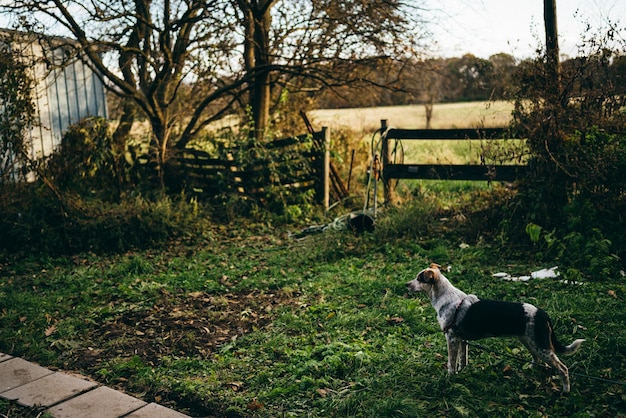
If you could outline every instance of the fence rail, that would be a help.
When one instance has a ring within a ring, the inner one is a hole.
[[[405,129],[387,128],[387,120],[381,120],[382,144],[382,153],[381,157],[385,199],[388,203],[394,200],[394,179],[417,179],[464,180],[514,181],[523,177],[528,167],[524,165],[464,165],[442,164],[417,164],[407,163],[397,164],[392,162],[389,142],[393,140],[492,140],[503,138],[506,130],[502,128],[462,129]]]

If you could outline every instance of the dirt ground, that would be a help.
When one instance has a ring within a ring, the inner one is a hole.
[[[151,365],[156,364],[162,356],[183,354],[189,356],[195,352],[199,356],[208,358],[215,352],[216,348],[256,329],[267,327],[272,321],[274,312],[277,307],[296,303],[294,297],[283,292],[267,292],[261,292],[221,295],[210,295],[203,292],[195,292],[173,302],[168,292],[163,292],[161,300],[149,309],[126,312],[94,329],[89,338],[92,347],[85,350],[75,361],[74,368],[92,370],[105,360],[116,357],[126,357],[137,356],[146,364]]]

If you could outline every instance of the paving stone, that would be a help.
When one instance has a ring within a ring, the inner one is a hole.
[[[80,378],[57,372],[46,376],[3,393],[2,397],[14,401],[23,406],[40,406],[47,407],[68,399],[88,390],[95,388],[98,384]]]
[[[126,418],[188,418],[188,415],[183,414],[155,403],[151,403],[124,417]]]
[[[154,403],[149,404],[133,397],[106,387],[98,387],[98,384],[79,377],[53,371],[22,359],[13,357],[0,352],[0,397],[14,402],[25,407],[36,406],[51,407],[46,411],[56,418],[117,418],[123,416],[129,418],[184,418],[188,416],[173,410]]]
[[[0,397],[3,397],[3,393],[7,391],[51,374],[55,372],[30,362],[24,360],[20,358],[13,358],[6,361],[0,362]]]
[[[99,387],[97,388],[50,408],[46,411],[56,418],[116,418],[130,413],[146,405],[145,402],[107,387]]]

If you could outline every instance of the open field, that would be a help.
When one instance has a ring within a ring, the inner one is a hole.
[[[462,246],[462,235],[450,235],[456,221],[439,210],[424,207],[406,208],[395,217],[381,217],[376,234],[360,236],[338,230],[296,241],[274,228],[219,227],[202,232],[203,240],[173,242],[166,250],[135,251],[120,255],[98,256],[87,254],[58,259],[2,259],[0,289],[0,350],[51,367],[75,371],[149,401],[156,401],[197,417],[284,417],[551,416],[623,416],[626,406],[626,336],[626,286],[615,278],[604,277],[578,284],[566,284],[557,279],[507,283],[491,275],[502,270],[518,276],[548,265],[516,260],[479,245]],[[545,308],[552,316],[557,335],[566,344],[577,338],[587,338],[579,353],[563,359],[573,374],[571,395],[559,395],[560,382],[549,372],[528,368],[530,357],[520,344],[506,339],[480,342],[488,349],[470,348],[470,366],[458,376],[447,377],[445,342],[429,302],[424,296],[406,294],[405,283],[433,260],[451,268],[447,277],[461,288],[482,297],[526,301]],[[14,407],[0,402],[0,414],[17,416]]]
[[[386,119],[389,127],[404,129],[425,129],[425,109],[420,105],[343,109],[323,109],[310,112],[311,119],[316,127],[327,126],[331,128],[331,139],[333,130],[348,131],[357,138],[361,138],[369,149],[372,140],[376,143],[374,132],[380,128],[380,119]],[[479,164],[488,151],[494,152],[498,149],[509,149],[522,146],[518,141],[508,141],[454,140],[424,140],[414,141],[404,140],[401,144],[402,158],[407,162],[426,164]],[[435,105],[431,128],[436,129],[492,127],[506,127],[511,120],[512,103],[499,101],[497,102],[472,102],[443,104]],[[503,162],[488,159],[486,163]]]
[[[328,109],[313,110],[309,113],[316,126],[327,126],[333,129],[348,129],[358,133],[371,133],[380,127],[380,121],[385,118],[390,127],[410,129],[422,129],[426,127],[425,108],[421,105],[376,107],[368,108]],[[454,128],[503,127],[508,125],[513,107],[511,103],[502,101],[494,102],[471,102],[440,104],[434,105],[433,116],[431,123],[431,129]]]

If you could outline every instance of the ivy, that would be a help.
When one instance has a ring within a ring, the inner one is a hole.
[[[10,45],[0,44],[0,107],[0,183],[13,179],[17,175],[26,173],[30,164],[27,154],[27,146],[25,133],[34,122],[35,107],[31,95],[33,81],[30,76],[28,64],[19,59],[17,52],[12,50]]]

